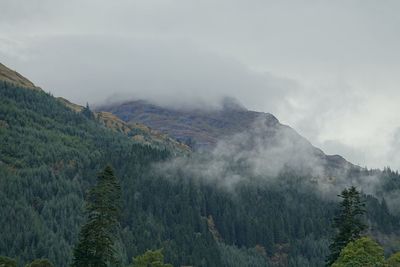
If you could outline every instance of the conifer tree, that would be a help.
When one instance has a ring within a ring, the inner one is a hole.
[[[118,261],[116,257],[116,252],[114,247],[114,243],[119,224],[120,208],[121,189],[117,179],[115,176],[111,167],[107,166],[103,171],[98,174],[96,186],[89,191],[86,207],[87,217],[87,222],[81,229],[78,243],[74,250],[72,267],[104,267],[112,265],[117,265]]]
[[[91,110],[88,103],[87,102],[86,107],[83,107],[83,109],[81,111],[82,114],[89,119],[93,120],[94,119],[95,119],[94,113]]]
[[[334,219],[334,226],[337,230],[337,233],[333,240],[332,244],[329,246],[331,253],[327,259],[327,266],[331,266],[335,262],[339,256],[341,251],[348,243],[356,240],[361,237],[361,233],[366,229],[366,225],[363,222],[363,216],[365,213],[365,205],[361,198],[360,194],[354,186],[353,186],[348,189],[344,189],[339,196],[342,200],[340,204],[340,208],[338,213]]]

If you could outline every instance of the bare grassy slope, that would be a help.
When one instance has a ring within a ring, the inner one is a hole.
[[[40,88],[35,86],[33,83],[23,76],[17,72],[10,69],[4,65],[0,63],[0,80],[2,80],[23,87],[36,90],[41,90]]]
[[[93,112],[98,121],[108,128],[112,129],[113,131],[120,132],[130,137],[137,142],[142,144],[146,144],[157,147],[170,149],[177,152],[188,153],[190,152],[190,148],[186,145],[175,140],[169,137],[167,134],[154,130],[147,126],[141,123],[129,123],[125,122],[113,114],[109,112],[100,111],[98,112]],[[84,107],[77,104],[71,102],[65,98],[59,97],[58,100],[68,107],[76,112],[82,111]]]

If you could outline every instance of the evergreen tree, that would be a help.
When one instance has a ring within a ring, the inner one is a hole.
[[[121,189],[117,179],[115,176],[111,167],[107,166],[98,176],[97,185],[89,191],[86,208],[88,215],[87,223],[82,227],[79,237],[79,241],[74,251],[74,257],[72,266],[77,267],[105,267],[111,265],[115,265],[118,263],[114,246],[115,237],[117,234],[118,224],[120,213],[120,207]]]
[[[327,260],[327,266],[331,266],[335,262],[339,256],[341,251],[348,243],[356,240],[360,237],[362,232],[366,229],[366,225],[362,222],[362,218],[365,212],[365,205],[361,198],[360,194],[354,186],[353,186],[348,189],[344,189],[339,196],[342,200],[340,204],[340,208],[338,213],[334,220],[334,226],[338,231],[332,243],[329,247],[331,252]]]
[[[88,103],[87,102],[86,107],[83,108],[81,112],[83,115],[89,119],[93,119],[91,120],[95,119],[94,113],[91,110]]]

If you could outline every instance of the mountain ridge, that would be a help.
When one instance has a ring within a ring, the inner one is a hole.
[[[93,113],[96,119],[100,122],[106,127],[114,131],[123,133],[131,138],[137,142],[150,145],[161,148],[167,148],[175,152],[187,154],[191,151],[190,147],[171,138],[166,134],[156,131],[141,123],[127,123],[122,120],[115,115],[109,112],[101,111],[94,111]],[[57,99],[66,106],[72,110],[76,112],[82,112],[85,107],[71,102],[63,97],[58,97]]]
[[[278,132],[288,131],[294,139],[311,147],[315,155],[325,161],[327,169],[340,169],[361,168],[351,163],[339,155],[327,155],[321,149],[314,146],[305,138],[288,125],[281,124],[275,116],[269,113],[253,111],[237,105],[237,101],[230,99],[223,101],[221,109],[211,110],[173,108],[155,104],[149,101],[141,100],[136,100],[110,105],[100,106],[95,109],[98,111],[104,111],[111,112],[122,120],[128,123],[142,123],[156,130],[164,133],[199,150],[212,150],[220,140],[228,139],[232,136],[236,134],[248,132],[254,127],[254,122],[261,118],[265,121],[267,129],[272,128],[276,128]]]
[[[30,89],[36,90],[40,90],[42,89],[36,86],[29,80],[16,71],[12,70],[4,65],[5,64],[0,63],[0,80],[8,82],[13,84],[19,86]]]
[[[314,148],[316,155],[327,160],[327,167],[335,169],[340,168],[359,167],[349,162],[339,155],[327,155],[320,149],[313,145],[289,126],[281,124],[275,116],[269,113],[260,112],[249,110],[232,97],[226,97],[221,102],[221,108],[206,111],[201,109],[168,108],[143,100],[137,100],[97,107],[93,113],[98,120],[106,127],[129,136],[137,142],[163,148],[170,148],[180,153],[190,153],[191,149],[209,149],[215,146],[221,138],[245,131],[251,127],[254,120],[260,117],[264,118],[268,126],[286,128],[294,132],[297,137],[304,140]],[[43,90],[36,86],[29,80],[17,72],[0,63],[0,80],[29,89],[41,91]],[[62,97],[56,98],[66,106],[76,112],[80,112],[85,108]]]

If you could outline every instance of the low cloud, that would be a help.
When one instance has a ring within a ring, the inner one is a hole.
[[[296,184],[296,190],[312,192],[324,199],[337,201],[337,196],[342,190],[351,186],[355,186],[365,194],[382,199],[382,173],[378,171],[369,171],[346,163],[338,156],[328,157],[289,127],[277,124],[266,115],[258,118],[248,130],[222,139],[217,144],[215,148],[209,152],[196,153],[189,157],[174,158],[170,161],[155,165],[155,170],[170,179],[182,176],[203,183],[207,183],[221,189],[234,193],[237,186],[245,184],[260,184],[279,185],[281,189]],[[395,194],[385,196],[391,210],[397,212],[394,204],[399,199],[394,196],[399,192]]]
[[[207,107],[215,107],[219,105],[224,97],[229,96],[236,98],[246,105],[262,107],[269,106],[269,110],[276,110],[278,105],[282,107],[285,103],[285,95],[296,87],[296,83],[290,80],[277,77],[271,74],[253,71],[234,59],[222,56],[178,40],[169,41],[100,36],[72,36],[68,37],[57,37],[44,40],[34,40],[26,53],[29,57],[15,61],[12,67],[17,69],[46,90],[81,104],[88,102],[94,104],[131,99],[144,99],[161,104],[172,106]]]
[[[258,118],[248,130],[225,138],[219,141],[214,149],[210,152],[196,153],[191,157],[176,158],[157,167],[162,173],[166,173],[173,177],[176,172],[181,172],[188,176],[214,183],[218,186],[227,189],[233,189],[237,183],[251,180],[276,181],[281,175],[290,174],[295,177],[302,177],[319,188],[322,194],[331,194],[335,195],[347,186],[358,182],[347,180],[348,165],[334,166],[328,165],[333,163],[328,161],[323,153],[289,127],[279,124],[266,115]]]

